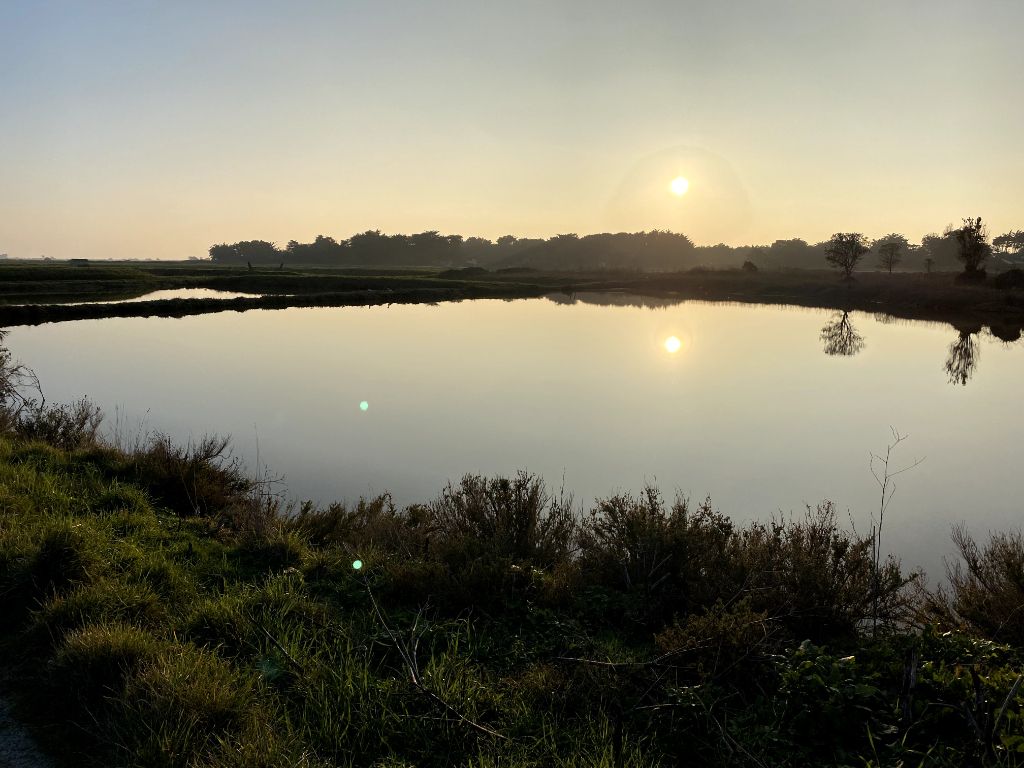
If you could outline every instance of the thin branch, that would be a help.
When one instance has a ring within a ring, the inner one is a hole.
[[[419,641],[414,632],[418,626],[422,608],[417,614],[411,638],[413,644],[412,651],[408,646],[389,625],[373,594],[368,582],[363,581],[370,599],[375,614],[389,636],[408,670],[410,675],[411,682],[415,689],[466,725],[484,734],[506,741],[511,741],[508,737],[492,729],[469,718],[430,689],[423,683],[415,653]]]

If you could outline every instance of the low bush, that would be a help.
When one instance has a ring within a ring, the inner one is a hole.
[[[992,282],[995,287],[1000,289],[1007,290],[1013,289],[1014,290],[1024,289],[1024,270],[1017,268],[1013,268],[996,275]]]
[[[765,611],[784,626],[795,641],[808,638],[820,643],[853,638],[866,626],[894,629],[909,618],[907,587],[915,577],[904,577],[898,562],[891,559],[880,563],[877,572],[872,556],[872,538],[854,536],[840,528],[832,502],[824,502],[814,509],[809,508],[803,519],[751,524],[741,535],[736,552],[753,607]]]
[[[254,482],[244,476],[239,461],[230,455],[228,439],[209,436],[182,446],[177,445],[166,435],[157,435],[144,449],[130,457],[135,481],[141,484],[171,510],[181,516],[225,516],[235,504],[248,504]]]
[[[946,568],[948,584],[928,596],[927,610],[930,617],[951,626],[965,628],[983,637],[1024,647],[1024,535],[1019,531],[991,534],[987,544],[980,545],[963,523],[954,529],[953,540],[960,557]]]
[[[21,437],[32,440],[39,440],[66,451],[95,445],[103,418],[103,411],[85,398],[70,404],[51,405],[32,403],[29,407],[22,409],[14,425],[15,432]]]

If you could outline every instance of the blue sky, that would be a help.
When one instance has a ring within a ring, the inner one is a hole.
[[[320,233],[341,237],[370,228],[407,232],[432,229],[486,237],[665,228],[686,232],[699,243],[748,243],[797,236],[820,241],[836,231],[905,232],[912,240],[971,214],[986,217],[995,233],[1024,226],[1024,100],[1019,97],[1024,61],[1024,2],[755,2],[289,2],[34,2],[0,1],[0,251],[16,256],[181,258],[204,254],[210,243],[242,239],[307,240]],[[668,195],[667,184],[678,174],[692,180],[684,198]]]

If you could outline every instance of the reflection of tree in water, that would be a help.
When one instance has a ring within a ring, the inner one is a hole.
[[[945,369],[948,374],[950,383],[965,386],[974,374],[977,366],[980,350],[977,341],[977,333],[961,330],[958,339],[950,345],[949,352],[945,365]]]
[[[990,326],[990,332],[997,338],[1006,344],[1010,344],[1019,341],[1022,337],[1022,327],[1015,325],[1002,325],[994,324]]]
[[[854,328],[849,318],[849,312],[837,313],[834,319],[822,328],[820,337],[824,345],[824,352],[831,356],[853,356],[863,349],[865,343],[863,338]]]

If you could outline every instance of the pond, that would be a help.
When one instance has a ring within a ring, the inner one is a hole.
[[[72,302],[78,304],[118,304],[180,299],[228,299],[250,297],[255,297],[262,294],[244,293],[205,288],[182,288],[180,289],[166,289],[154,291],[130,298],[82,302]]]
[[[596,295],[527,300],[230,312],[180,318],[116,318],[12,328],[7,342],[15,357],[36,370],[49,400],[66,402],[86,395],[101,406],[124,439],[159,430],[181,441],[208,433],[232,435],[235,453],[248,465],[283,477],[289,497],[329,502],[390,491],[398,503],[429,500],[465,473],[498,474],[527,469],[574,493],[578,503],[655,483],[668,498],[678,492],[696,501],[710,495],[715,506],[739,521],[798,513],[828,498],[864,532],[880,498],[868,461],[892,442],[891,427],[908,436],[895,450],[895,465],[922,464],[901,475],[886,517],[885,548],[900,554],[906,567],[923,566],[933,579],[941,577],[952,525],[965,520],[976,534],[1019,526],[1021,520],[1024,344],[999,340],[986,330],[822,310],[687,302],[677,304],[625,296]]]

